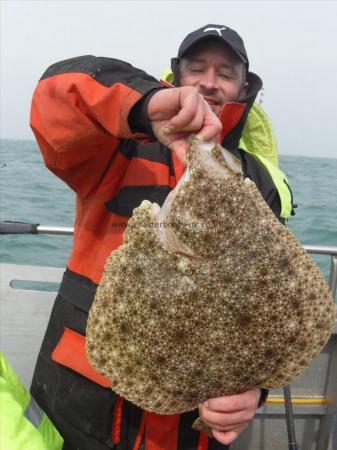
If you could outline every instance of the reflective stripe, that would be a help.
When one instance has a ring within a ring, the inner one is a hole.
[[[43,416],[44,413],[37,403],[34,398],[31,397],[30,402],[27,407],[24,413],[24,417],[31,422],[34,427],[38,428],[41,423]]]

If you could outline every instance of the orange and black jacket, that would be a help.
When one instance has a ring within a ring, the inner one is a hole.
[[[56,425],[65,439],[65,449],[75,448],[93,450],[111,448],[137,450],[145,444],[146,450],[180,450],[225,449],[222,445],[191,429],[191,424],[198,415],[197,411],[175,416],[161,416],[143,411],[116,395],[109,387],[109,382],[91,368],[85,356],[85,331],[87,316],[107,258],[113,250],[122,244],[122,234],[134,208],[145,198],[161,205],[170,191],[175,187],[184,169],[173,153],[166,147],[154,140],[146,115],[146,102],[157,89],[169,88],[144,72],[116,59],[90,56],[83,56],[54,64],[44,73],[34,93],[31,114],[31,124],[47,167],[70,186],[76,193],[76,216],[74,228],[74,243],[62,284],[53,309],[36,367],[31,390],[36,399]],[[227,103],[219,113],[223,125],[222,144],[240,159],[244,173],[254,181],[267,202],[279,218],[280,200],[276,189],[270,177],[256,160],[239,148],[238,144],[247,115],[262,84],[256,75],[248,73],[250,88],[246,98],[241,103]]]

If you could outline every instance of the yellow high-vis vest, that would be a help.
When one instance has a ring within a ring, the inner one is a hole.
[[[1,351],[0,354],[0,449],[7,450],[61,450],[63,446],[63,440],[55,427],[27,390],[20,381],[6,360]]]

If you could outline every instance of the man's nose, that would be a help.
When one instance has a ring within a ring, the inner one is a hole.
[[[202,79],[200,81],[200,86],[208,90],[214,90],[218,89],[218,82],[215,70],[211,68],[210,69],[206,71],[203,75]]]

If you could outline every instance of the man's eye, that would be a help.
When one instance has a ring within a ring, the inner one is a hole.
[[[220,78],[228,80],[232,78],[231,77],[229,74],[225,73],[219,73],[219,76]]]
[[[202,69],[198,68],[192,68],[189,70],[193,73],[201,73],[202,71]]]

